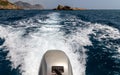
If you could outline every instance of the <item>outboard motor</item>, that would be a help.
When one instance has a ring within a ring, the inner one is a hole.
[[[67,56],[63,51],[55,50],[50,50],[46,52],[43,57],[41,63],[39,73],[39,75],[73,75],[72,68],[69,60]]]

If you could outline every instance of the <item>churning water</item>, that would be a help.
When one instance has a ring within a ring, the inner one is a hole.
[[[0,27],[0,75],[38,75],[41,59],[44,53],[48,50],[61,50],[65,52],[68,56],[72,65],[74,75],[120,75],[120,21],[119,23],[120,16],[120,11],[88,11],[31,11],[10,11],[3,10],[5,11],[0,11],[1,15],[0,20],[1,20]]]

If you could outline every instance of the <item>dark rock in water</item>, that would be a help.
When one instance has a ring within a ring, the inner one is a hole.
[[[7,0],[0,0],[0,9],[22,9],[22,8],[11,3]]]
[[[59,6],[55,9],[61,10],[65,7],[61,5],[57,5]]]
[[[69,6],[66,6],[58,5],[58,7],[53,10],[71,10],[73,9]]]
[[[58,5],[58,7],[53,10],[84,10],[86,9],[80,8],[75,8],[68,6]]]
[[[39,4],[32,5],[26,2],[18,1],[19,2],[15,2],[14,4],[23,8],[24,9],[28,9],[26,10],[33,9],[43,9],[43,6]]]

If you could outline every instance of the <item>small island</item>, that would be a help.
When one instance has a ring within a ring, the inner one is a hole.
[[[75,8],[68,6],[58,5],[57,8],[53,9],[54,10],[85,10],[87,9],[81,8]]]

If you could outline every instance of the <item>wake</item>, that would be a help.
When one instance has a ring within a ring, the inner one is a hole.
[[[116,39],[120,38],[120,34],[119,30],[116,29],[111,27],[99,24],[94,24],[86,22],[77,19],[76,18],[77,22],[69,22],[71,23],[75,26],[72,27],[76,27],[76,30],[68,29],[72,31],[71,32],[70,34],[65,34],[65,32],[60,29],[65,25],[60,25],[60,23],[62,20],[59,15],[61,14],[57,13],[51,13],[46,16],[49,17],[49,18],[43,21],[37,16],[37,17],[30,19],[27,21],[19,21],[17,22],[19,27],[16,28],[11,26],[0,26],[0,36],[3,38],[5,38],[5,42],[1,47],[1,48],[5,46],[7,47],[7,49],[9,52],[6,59],[11,61],[12,62],[11,67],[17,69],[15,68],[19,68],[22,75],[38,75],[40,65],[43,54],[48,50],[61,50],[65,52],[68,56],[70,60],[73,70],[73,74],[76,75],[85,75],[86,66],[86,60],[87,56],[85,52],[86,52],[86,48],[85,50],[84,46],[92,45],[92,43],[89,38],[89,34],[93,34],[97,35],[95,32],[95,30],[103,30],[106,32],[97,38],[100,40],[102,38],[106,38],[110,37],[111,38]],[[78,23],[82,23],[85,25],[84,27],[80,24],[78,28],[76,25]],[[37,24],[32,21],[35,19],[39,22]],[[108,36],[105,36],[105,34],[108,34]],[[120,47],[119,50],[117,51],[120,51]]]

